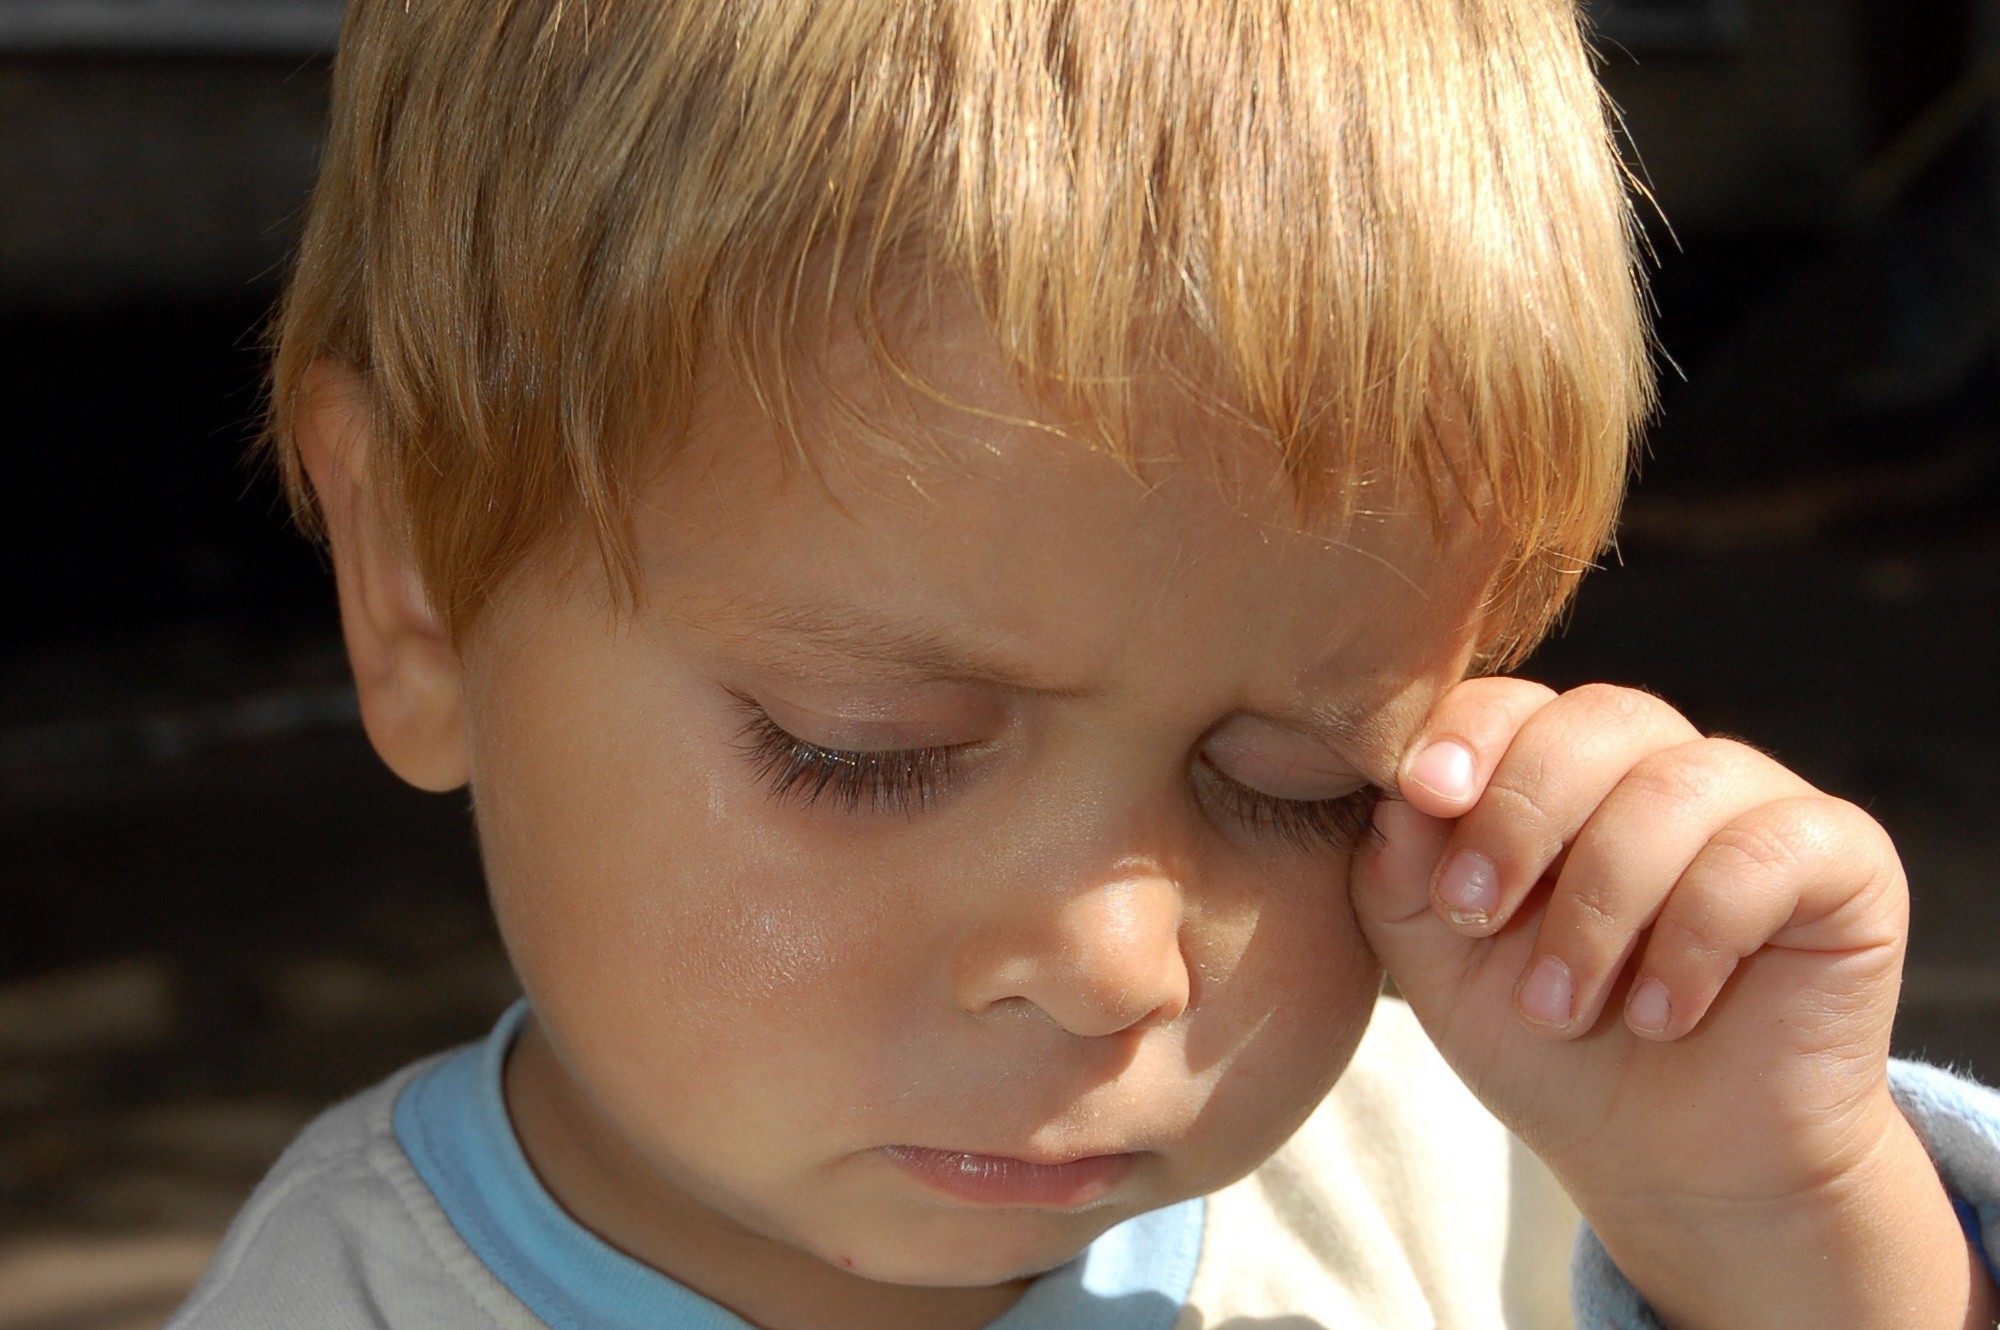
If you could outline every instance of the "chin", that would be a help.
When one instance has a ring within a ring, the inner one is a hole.
[[[901,1233],[877,1232],[857,1241],[851,1230],[841,1247],[812,1246],[811,1251],[832,1265],[873,1281],[921,1287],[985,1287],[1038,1276],[1069,1262],[1105,1231],[1131,1217],[1122,1210],[1069,1213],[1037,1211],[975,1212],[933,1218]]]

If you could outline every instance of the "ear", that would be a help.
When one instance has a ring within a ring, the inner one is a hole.
[[[343,629],[366,732],[377,753],[397,775],[418,788],[441,793],[465,785],[468,775],[462,664],[429,602],[399,529],[388,518],[380,489],[371,483],[372,405],[368,384],[348,366],[322,361],[308,371],[295,427],[298,447],[322,515],[331,550]]]

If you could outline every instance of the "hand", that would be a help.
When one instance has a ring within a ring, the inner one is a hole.
[[[1908,1269],[1942,1288],[1934,1258],[1915,1262],[1900,1247],[1949,1233],[1945,1254],[1966,1270],[1966,1251],[1934,1173],[1888,1094],[1886,1064],[1909,915],[1904,874],[1888,835],[1858,807],[1827,795],[1747,744],[1704,736],[1666,704],[1642,692],[1593,684],[1562,695],[1526,681],[1492,677],[1464,682],[1437,705],[1376,816],[1377,841],[1356,857],[1353,903],[1367,937],[1440,1050],[1488,1107],[1551,1165],[1626,1272],[1672,1324],[1962,1325],[1970,1276],[1960,1273],[1956,1315],[1909,1319],[1916,1304],[1885,1284],[1884,1266]],[[1741,1292],[1825,1274],[1825,1284],[1749,1307],[1739,1301],[1731,1266],[1741,1266]],[[1772,1260],[1799,1260],[1786,1281],[1771,1281]],[[1886,1297],[1879,1322],[1856,1312],[1879,1293]]]

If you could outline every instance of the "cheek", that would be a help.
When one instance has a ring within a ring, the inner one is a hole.
[[[1192,955],[1205,984],[1205,1019],[1193,1023],[1188,1036],[1188,1065],[1198,1075],[1211,1066],[1215,1073],[1208,1103],[1190,1139],[1225,1182],[1254,1166],[1286,1140],[1325,1096],[1350,1059],[1371,1015],[1382,982],[1379,964],[1363,940],[1348,900],[1345,861],[1263,875],[1234,902],[1219,899],[1208,906],[1200,935],[1207,938],[1208,955]]]
[[[776,1064],[809,1069],[836,1047],[858,1057],[854,1044],[898,982],[885,940],[895,936],[879,887],[837,871],[798,837],[780,832],[781,819],[730,744],[734,731],[719,706],[691,690],[658,708],[673,724],[647,724],[648,707],[601,704],[595,716],[545,711],[518,694],[501,722],[486,725],[475,765],[476,801],[496,914],[515,966],[558,1048],[588,1078],[643,1081],[654,1096],[685,1080],[678,1069],[701,1065],[710,1084]],[[574,697],[606,697],[586,681],[549,679],[541,687]]]

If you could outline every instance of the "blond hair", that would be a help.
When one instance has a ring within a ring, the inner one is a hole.
[[[1537,640],[1609,537],[1652,386],[1626,185],[1572,0],[351,0],[337,63],[330,143],[277,327],[269,437],[302,521],[317,519],[292,440],[307,367],[325,357],[354,366],[372,388],[371,479],[405,522],[411,553],[443,622],[459,633],[501,579],[552,533],[583,525],[630,575],[626,505],[636,477],[685,423],[705,365],[742,375],[781,421],[814,368],[835,310],[851,312],[886,365],[897,361],[881,292],[913,267],[964,286],[1021,380],[1121,457],[1134,387],[1156,371],[1206,392],[1273,449],[1304,507],[1350,511],[1380,473],[1417,476],[1435,503],[1469,495],[1510,548],[1488,648],[1506,658]],[[1440,409],[1457,418],[1450,447],[1435,422]]]

